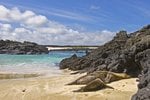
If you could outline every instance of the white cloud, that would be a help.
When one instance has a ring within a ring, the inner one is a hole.
[[[67,44],[78,45],[82,45],[86,44],[87,45],[91,45],[102,44],[110,40],[114,36],[114,32],[111,32],[107,30],[96,32],[88,33],[90,32],[80,32],[80,31],[69,28],[64,25],[54,21],[48,20],[45,16],[41,15],[37,15],[37,14],[31,11],[25,11],[23,12],[18,9],[19,8],[14,8],[10,9],[0,5],[0,11],[3,13],[0,13],[0,38],[3,39],[7,39],[21,41],[29,41],[36,42],[40,44],[58,44],[63,45]],[[18,26],[14,25],[17,23]],[[8,24],[3,24],[6,23]]]
[[[39,16],[35,16],[28,18],[25,20],[25,24],[30,25],[32,25],[35,26],[33,25],[37,26],[41,26],[45,24],[46,22],[47,24],[47,20],[48,21],[46,17],[41,15],[37,15]]]
[[[44,24],[48,21],[46,17],[41,15],[36,15],[34,12],[30,11],[21,12],[18,8],[14,7],[15,8],[9,9],[7,8],[2,5],[0,5],[0,13],[1,11],[0,16],[0,20],[2,21],[13,22],[17,22],[29,25],[38,26],[40,26]]]
[[[30,11],[26,10],[28,11],[25,11],[22,15],[22,16],[24,19],[34,16],[36,14],[34,12]]]
[[[0,19],[6,21],[8,21],[8,17],[7,17],[9,13],[9,10],[3,6],[1,4],[0,6]]]
[[[10,24],[1,24],[0,22],[0,30],[3,31],[11,31],[12,27]]]

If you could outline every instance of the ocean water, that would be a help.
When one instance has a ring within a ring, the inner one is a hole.
[[[77,56],[83,56],[86,54],[83,52],[67,51],[52,51],[54,52],[49,52],[49,54],[39,55],[11,55],[1,54],[0,57],[0,72],[7,72],[24,73],[32,73],[49,74],[54,75],[59,74],[62,72],[60,71],[58,66],[61,60],[67,57],[69,57],[73,55],[73,54],[77,54]]]

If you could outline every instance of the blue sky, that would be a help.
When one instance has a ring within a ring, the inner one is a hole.
[[[100,35],[102,31],[108,31],[113,33],[123,29],[124,30],[126,30],[130,32],[134,31],[140,28],[145,25],[149,24],[150,22],[150,8],[149,3],[150,5],[150,0],[23,0],[0,0],[0,5],[2,5],[8,9],[11,9],[15,7],[21,12],[28,10],[33,12],[37,15],[41,15],[45,16],[48,20],[56,22],[62,25],[75,31],[82,32],[89,34],[96,33],[96,36],[98,31]],[[14,27],[17,27],[16,21],[10,24]],[[6,21],[0,20],[0,22],[4,24],[8,24],[8,23],[4,22]],[[93,43],[97,44],[95,40]],[[86,44],[86,41],[85,43],[82,44]],[[89,43],[88,41],[87,44]],[[74,43],[77,44],[79,43]]]
[[[148,0],[77,0],[30,0],[26,0],[22,1],[18,0],[0,0],[0,4],[3,4],[9,7],[13,7],[16,6],[23,10],[27,10],[28,9],[44,15],[48,17],[49,19],[57,21],[65,24],[69,26],[75,26],[79,25],[84,27],[90,30],[99,30],[108,29],[114,31],[116,31],[120,29],[125,29],[131,31],[135,30],[143,25],[149,24],[150,22],[149,17],[150,19],[150,5],[149,7],[150,1]]]

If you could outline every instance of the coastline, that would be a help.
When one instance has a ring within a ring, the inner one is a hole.
[[[63,70],[63,72],[61,75],[48,77],[38,77],[34,78],[16,79],[12,79],[0,80],[0,99],[3,100],[100,100],[130,100],[132,95],[136,93],[137,91],[137,85],[136,78],[134,78],[126,79],[110,83],[109,85],[115,88],[113,89],[105,89],[94,92],[75,93],[71,91],[73,91],[78,89],[83,86],[81,85],[70,85],[72,86],[65,85],[68,83],[86,74],[80,74],[70,75],[71,71],[65,70]]]

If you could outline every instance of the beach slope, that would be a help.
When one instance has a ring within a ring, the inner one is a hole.
[[[126,79],[110,83],[109,85],[113,87],[115,89],[105,89],[94,92],[75,93],[71,91],[73,91],[78,89],[83,86],[81,85],[73,85],[71,86],[65,85],[81,76],[85,74],[81,74],[71,75],[70,74],[69,72],[65,72],[65,73],[59,76],[43,77],[32,78],[20,79],[10,79],[0,80],[0,100],[130,100],[133,94],[135,94],[137,91],[137,85],[136,78]]]

